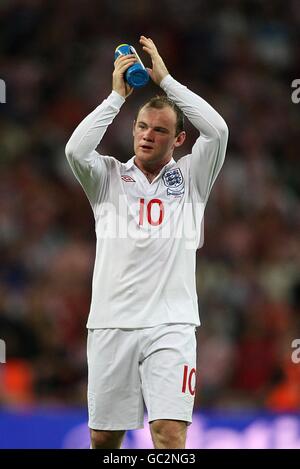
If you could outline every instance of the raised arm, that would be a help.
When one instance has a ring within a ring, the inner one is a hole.
[[[224,161],[228,137],[228,128],[223,118],[204,100],[171,77],[155,45],[151,39],[141,36],[140,42],[143,44],[143,49],[150,54],[152,62],[152,69],[148,69],[150,75],[154,82],[158,85],[165,91],[169,98],[173,100],[184,113],[191,123],[199,130],[200,134],[192,149],[190,166],[191,170],[191,178],[202,201],[206,202],[213,184],[221,168]]]
[[[202,201],[206,203],[213,184],[224,162],[228,136],[228,128],[223,118],[204,100],[168,75],[161,81],[161,86],[167,94],[169,98],[173,100],[184,113],[191,123],[196,127],[200,134],[192,149],[190,167],[191,178],[194,183]]]
[[[71,136],[66,146],[65,151],[67,159],[76,177],[83,187],[92,205],[96,202],[104,189],[108,171],[108,163],[107,158],[100,156],[95,150],[102,139],[108,127],[116,116],[125,100],[125,98],[131,94],[132,90],[124,81],[124,72],[136,61],[135,56],[130,55],[120,57],[115,61],[112,79],[112,93],[91,113],[80,123]]]

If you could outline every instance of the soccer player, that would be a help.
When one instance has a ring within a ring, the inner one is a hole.
[[[88,332],[88,406],[92,448],[120,448],[126,430],[143,428],[144,402],[147,409],[154,448],[185,448],[187,425],[192,421],[196,373],[196,347],[195,328],[200,325],[195,282],[195,255],[200,243],[203,214],[210,191],[224,161],[228,135],[228,129],[222,117],[205,101],[174,79],[169,73],[153,41],[142,35],[140,41],[144,51],[151,56],[152,66],[148,71],[153,81],[165,92],[164,96],[151,98],[138,112],[133,127],[134,149],[135,155],[124,164],[113,157],[100,155],[95,149],[132,90],[124,78],[125,71],[137,60],[134,55],[119,56],[114,65],[111,94],[77,126],[66,146],[66,155],[73,172],[85,191],[94,213],[97,242],[92,288],[91,308],[87,324]],[[172,158],[174,150],[182,145],[186,136],[183,126],[184,114],[200,133],[190,153],[176,161]]]

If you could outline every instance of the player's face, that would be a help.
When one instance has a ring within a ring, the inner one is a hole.
[[[175,147],[180,146],[183,142],[185,138],[185,131],[176,136],[176,113],[171,107],[167,106],[165,108],[159,109],[148,107],[142,108],[139,113],[133,129],[134,143],[134,149],[136,157],[140,162],[145,162],[158,163],[170,160],[172,156]]]

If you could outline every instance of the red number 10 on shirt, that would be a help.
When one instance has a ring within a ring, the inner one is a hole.
[[[146,210],[148,223],[152,225],[153,226],[157,226],[161,224],[163,220],[164,215],[164,211],[163,202],[159,199],[152,199],[147,203],[146,204]],[[139,225],[143,225],[144,223],[145,201],[144,197],[140,199],[139,220]],[[158,205],[159,209],[159,216],[155,221],[152,217],[152,209],[154,205]]]

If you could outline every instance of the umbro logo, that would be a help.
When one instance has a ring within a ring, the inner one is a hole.
[[[125,175],[121,175],[121,179],[125,181],[126,182],[136,182],[131,176]]]

